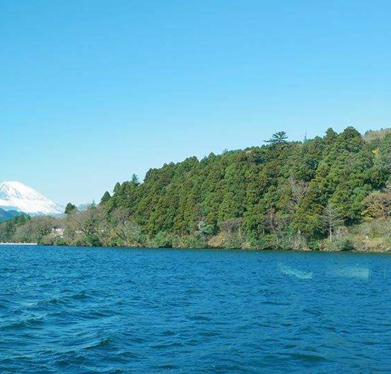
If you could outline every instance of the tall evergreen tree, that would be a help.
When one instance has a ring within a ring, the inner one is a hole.
[[[280,131],[278,132],[273,134],[271,138],[270,139],[265,141],[265,142],[270,144],[273,145],[285,143],[287,142],[288,137],[285,131]]]
[[[100,203],[100,205],[104,205],[105,204],[111,199],[111,196],[109,192],[107,190],[102,197]]]
[[[74,205],[75,204],[69,203],[66,206],[65,210],[65,214],[68,215],[70,214],[78,208]]]

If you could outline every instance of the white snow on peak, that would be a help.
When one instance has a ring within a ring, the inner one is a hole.
[[[7,210],[15,210],[33,215],[55,215],[62,214],[64,211],[63,207],[49,199],[33,189],[19,182],[4,182],[0,184],[0,208]]]

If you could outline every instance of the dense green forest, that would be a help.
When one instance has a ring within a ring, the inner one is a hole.
[[[20,217],[0,224],[0,241],[37,241],[44,244],[73,245],[199,248],[200,247],[258,249],[366,250],[391,248],[391,134],[388,130],[368,132],[363,136],[351,126],[339,134],[329,129],[324,136],[301,142],[289,142],[284,132],[277,133],[264,145],[243,150],[225,151],[219,155],[212,154],[200,160],[193,156],[179,163],[165,164],[161,169],[149,169],[142,184],[135,175],[129,181],[116,184],[112,194],[106,192],[98,205],[93,204],[86,210],[81,212],[72,204],[67,205],[65,217],[56,219],[47,217],[28,218]]]

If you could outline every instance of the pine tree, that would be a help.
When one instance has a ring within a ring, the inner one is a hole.
[[[104,205],[105,204],[111,199],[111,196],[109,192],[107,190],[102,197],[100,203],[100,205]]]
[[[281,132],[274,133],[270,139],[265,141],[265,142],[270,144],[273,145],[285,143],[287,142],[288,137],[285,131],[279,131]]]
[[[65,210],[65,214],[68,215],[72,213],[73,211],[77,209],[75,205],[71,203],[68,203],[66,206]]]

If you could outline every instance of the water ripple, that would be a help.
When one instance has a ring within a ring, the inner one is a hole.
[[[146,373],[150,374],[173,373],[199,374],[208,373],[280,373],[285,372],[305,374],[366,374],[389,373],[391,365],[391,288],[387,274],[391,274],[391,257],[381,255],[221,251],[135,250],[32,247],[0,247],[0,373],[52,374],[57,373],[85,374],[96,373]]]

